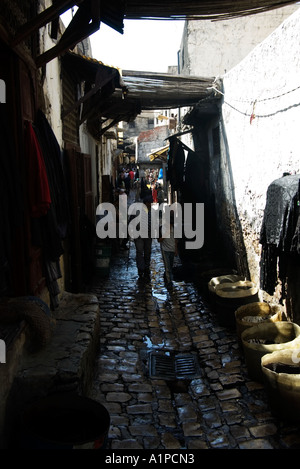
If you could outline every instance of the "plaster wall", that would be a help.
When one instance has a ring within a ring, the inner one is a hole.
[[[45,77],[43,83],[43,89],[46,111],[46,116],[49,122],[61,148],[63,143],[62,134],[62,127],[61,114],[62,98],[61,75],[60,62],[59,58],[55,58],[46,64],[45,69],[46,67]],[[41,50],[45,51],[52,48],[55,44],[52,40],[49,34],[49,26],[42,29],[42,33],[40,38]]]
[[[290,15],[298,8],[298,4],[289,6],[267,12],[229,20],[219,21],[204,20],[202,21],[186,21],[181,45],[180,64],[180,73],[188,75],[193,75],[205,77],[211,77],[223,75],[236,65],[258,44],[262,41],[270,34]]]
[[[233,185],[231,191],[236,203],[239,218],[242,226],[252,280],[258,281],[260,252],[259,237],[268,186],[285,172],[296,174],[300,173],[300,138],[299,131],[300,109],[300,55],[299,51],[300,35],[300,10],[297,11],[287,19],[243,60],[223,77],[224,93],[224,102],[222,106],[221,132],[223,136],[222,157],[224,168],[229,160],[226,170],[231,171]]]
[[[45,69],[45,76],[43,82],[43,94],[45,110],[45,115],[61,148],[63,148],[62,125],[61,116],[62,98],[61,75],[60,60],[56,58],[46,64]],[[45,51],[53,47],[55,44],[50,37],[50,25],[45,26],[41,31],[40,41],[41,51]],[[62,277],[57,280],[60,291],[63,292],[65,288],[65,276],[64,259],[62,255],[60,258],[60,266],[62,274]],[[48,289],[42,293],[41,298],[49,304],[49,298]],[[45,7],[49,7],[49,3],[47,0]]]
[[[169,143],[165,140],[169,135],[169,131],[168,126],[160,126],[153,128],[155,129],[150,130],[140,133],[137,141],[138,149],[138,163],[149,163],[150,161],[148,155],[153,151],[163,147]]]

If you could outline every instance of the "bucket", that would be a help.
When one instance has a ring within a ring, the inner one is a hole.
[[[272,413],[283,420],[298,422],[300,421],[300,369],[299,356],[300,349],[287,349],[262,356],[261,364],[264,382],[269,400]]]
[[[100,275],[101,276],[107,276],[109,275],[111,254],[112,249],[111,245],[101,244],[97,244],[96,247],[96,273]]]
[[[280,305],[271,305],[265,302],[254,302],[239,307],[235,312],[236,327],[238,339],[241,345],[241,333],[246,329],[253,326],[261,324],[262,322],[266,323],[271,322],[282,321],[282,311]]]
[[[51,395],[36,402],[27,407],[22,413],[21,417],[19,437],[19,447],[25,449],[105,449],[110,423],[110,417],[108,412],[104,406],[97,402],[88,398],[68,393]]]
[[[232,283],[225,283],[217,285],[215,289],[216,293],[216,310],[218,321],[221,326],[233,328],[236,328],[235,313],[236,309],[240,306],[258,301],[258,288],[253,282],[245,280]]]
[[[241,336],[244,353],[249,376],[252,379],[259,382],[263,382],[263,376],[261,366],[261,359],[265,354],[286,349],[293,349],[300,348],[300,326],[294,323],[285,321],[277,321],[279,322],[262,323],[247,329],[242,332]]]

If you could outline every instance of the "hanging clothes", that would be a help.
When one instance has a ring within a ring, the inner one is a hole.
[[[167,165],[167,180],[169,180],[173,190],[181,191],[183,187],[184,177],[185,157],[185,153],[182,145],[179,139],[175,138],[170,138],[170,145],[168,154]]]
[[[55,309],[58,305],[58,295],[60,292],[57,281],[62,275],[60,270],[59,259],[64,252],[62,241],[67,235],[69,220],[69,208],[67,192],[67,185],[63,168],[62,153],[59,144],[51,127],[44,114],[39,109],[33,127],[41,148],[48,178],[51,200],[51,205],[47,214],[39,219],[40,225],[40,239],[43,250],[46,280],[50,296],[51,309]]]
[[[184,179],[183,196],[183,202],[188,202],[192,203],[203,202],[201,182],[201,162],[198,154],[194,151],[190,150],[187,157],[185,167]]]
[[[22,186],[19,168],[17,165],[16,153],[13,146],[13,133],[9,123],[6,105],[0,102],[0,138],[1,142],[0,163],[0,217],[1,221],[0,226],[0,295],[9,295],[13,294],[12,269],[13,258],[12,245],[15,232],[24,223],[24,198],[22,192]]]
[[[290,175],[276,180],[268,187],[266,203],[260,236],[260,243],[262,247],[260,266],[260,280],[261,288],[271,295],[274,293],[278,279],[284,284],[285,280],[287,263],[291,253],[293,236],[295,229],[295,197],[298,192],[299,186],[299,175]]]
[[[49,210],[51,203],[51,199],[47,173],[40,145],[34,131],[31,123],[27,121],[25,125],[24,146],[25,144],[25,155],[27,166],[27,180],[29,208],[29,213],[32,218],[38,218],[46,214]]]
[[[300,178],[299,180],[298,189],[297,193],[294,197],[293,202],[293,211],[292,211],[290,224],[293,228],[291,232],[291,234],[290,249],[291,253],[295,253],[300,256]]]
[[[52,202],[53,214],[58,234],[62,240],[66,236],[69,218],[68,194],[63,165],[63,155],[61,149],[54,133],[48,121],[42,111],[38,110],[34,124],[34,128],[41,147],[45,163],[49,184]]]

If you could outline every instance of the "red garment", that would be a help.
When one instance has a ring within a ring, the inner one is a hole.
[[[157,191],[154,187],[154,189],[152,189],[152,194],[154,204],[155,203],[157,203]]]
[[[135,175],[135,173],[131,170],[130,172],[129,170],[129,175],[131,180],[133,180]]]
[[[29,205],[30,216],[36,218],[44,215],[48,212],[51,202],[51,198],[47,174],[41,148],[31,123],[26,121],[25,134],[25,152],[27,164],[27,179],[28,183]]]

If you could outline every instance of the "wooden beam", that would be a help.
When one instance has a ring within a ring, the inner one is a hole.
[[[85,0],[76,0],[78,1],[70,0],[59,0],[51,6],[36,16],[20,27],[11,43],[11,47],[14,47],[18,44],[23,41],[31,35],[38,29],[52,21],[75,5],[83,2]]]
[[[98,30],[101,25],[92,23],[87,26],[85,30],[83,28],[81,31],[82,34],[80,36],[76,35],[76,37],[70,37],[66,40],[60,41],[57,45],[53,47],[36,58],[35,62],[37,67],[41,67],[47,63],[60,55],[70,49],[73,49],[78,43]]]
[[[58,44],[36,58],[36,64],[39,68],[64,52],[75,47],[75,45],[98,30],[100,26],[99,14],[100,12],[100,0],[95,0],[91,1],[89,0],[82,3],[62,36]],[[91,4],[95,5],[97,3],[99,7],[97,11],[91,7]],[[96,11],[96,18],[92,17],[92,12]]]
[[[110,81],[113,81],[115,76],[117,72],[117,70],[112,74],[106,75],[106,77],[103,76],[99,66],[99,68],[97,72],[95,82],[95,86],[83,96],[68,109],[67,110],[62,112],[62,118],[66,117],[66,116],[81,104],[85,102],[88,98],[92,97],[93,95]]]

